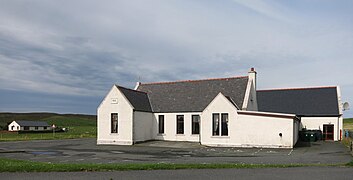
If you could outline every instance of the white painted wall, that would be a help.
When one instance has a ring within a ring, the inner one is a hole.
[[[236,128],[235,127],[236,133],[236,140],[243,146],[258,147],[281,148],[291,148],[295,145],[297,136],[295,132],[294,133],[295,128],[295,124],[294,120],[290,118],[268,117],[264,116],[244,115],[239,115]],[[282,133],[282,137],[280,137],[279,133]]]
[[[219,93],[215,98],[205,109],[202,113],[201,116],[201,144],[211,146],[232,146],[236,145],[235,139],[235,132],[236,132],[234,128],[237,126],[236,123],[238,116],[236,107],[232,104],[229,101],[222,93]],[[229,121],[228,126],[228,136],[212,136],[213,130],[212,131],[213,126],[212,115],[214,113],[228,113],[228,117]]]
[[[153,118],[154,120],[154,116],[153,113],[135,111],[133,114],[133,120],[134,118],[133,125],[133,136],[134,142],[140,142],[144,141],[151,140],[154,138],[154,128],[155,124]]]
[[[250,86],[250,91],[248,100],[246,110],[249,111],[258,111],[257,100],[256,92],[255,88],[255,84],[253,82]]]
[[[38,127],[38,129],[35,129],[35,127],[29,127],[29,130],[34,131],[43,131],[44,129],[44,127]],[[49,127],[45,130],[49,130],[51,128]]]
[[[153,129],[154,139],[158,140],[177,141],[199,142],[199,135],[193,135],[192,132],[192,115],[199,115],[202,113],[198,112],[193,113],[189,112],[185,112],[187,113],[154,113],[154,117],[153,124],[154,122]],[[184,134],[178,134],[176,133],[177,121],[176,119],[177,115],[184,115]],[[164,134],[158,134],[158,116],[160,115],[164,115]],[[202,117],[200,121],[202,122]]]
[[[340,86],[337,86],[336,88],[338,101],[339,113],[341,115],[343,115],[343,106],[342,97],[341,93]]]
[[[98,108],[97,115],[97,144],[105,144],[128,145],[133,145],[133,135],[132,131],[133,123],[132,118],[133,120],[133,108],[129,102],[124,95],[120,92],[118,88],[114,85],[110,91],[104,99]],[[118,113],[118,133],[111,133],[111,113]],[[118,103],[112,103],[112,99],[117,99]]]
[[[247,147],[256,147],[279,148],[291,148],[295,145],[294,132],[294,115],[290,118],[269,117],[263,116],[259,113],[256,115],[248,115],[238,114],[236,108],[220,93],[201,114],[201,144],[211,146],[224,146]],[[212,136],[212,113],[228,113],[229,122],[228,125],[228,136]],[[278,133],[283,133],[281,138]],[[271,113],[266,113],[267,115]]]
[[[323,130],[323,125],[326,124],[333,124],[334,126],[334,140],[336,141],[340,140],[340,131],[342,130],[343,126],[343,122],[342,117],[301,117],[301,129],[304,128],[308,129],[309,130]]]
[[[18,124],[14,121],[12,122],[8,125],[8,131],[17,131],[21,130],[20,127],[20,125]],[[13,126],[13,130],[12,128]]]
[[[250,71],[248,74],[248,81],[246,90],[244,99],[242,105],[237,105],[243,110],[254,111],[258,111],[257,101],[256,90],[256,75],[257,75],[256,71],[254,71],[250,70]]]
[[[296,144],[299,139],[299,135],[300,125],[300,123],[301,125],[300,120],[294,120],[293,129],[293,146]]]

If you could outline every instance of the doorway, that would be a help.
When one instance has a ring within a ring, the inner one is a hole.
[[[323,125],[323,139],[326,140],[334,140],[334,125]]]

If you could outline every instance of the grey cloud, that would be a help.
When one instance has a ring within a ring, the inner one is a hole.
[[[1,72],[0,89],[23,90],[64,95],[74,95],[103,96],[110,87],[115,83],[132,88],[138,80],[149,82],[245,75],[251,66],[259,70],[259,88],[294,86],[322,85],[338,83],[348,90],[353,86],[349,77],[353,75],[349,68],[352,64],[352,55],[351,51],[353,47],[352,24],[346,23],[352,17],[341,12],[336,15],[332,9],[330,16],[316,10],[311,11],[298,9],[285,2],[261,1],[235,3],[231,0],[221,1],[207,1],[153,0],[148,2],[142,1],[104,1],[100,2],[88,0],[68,1],[50,1],[42,0],[20,1],[5,0],[0,2],[0,68]],[[346,14],[352,14],[344,3]],[[353,102],[353,96],[347,95],[347,99]],[[346,76],[340,75],[343,69]],[[302,1],[293,3],[306,4]],[[316,7],[311,3],[310,9]]]

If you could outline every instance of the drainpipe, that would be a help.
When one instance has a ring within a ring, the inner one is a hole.
[[[202,145],[201,142],[201,133],[202,127],[201,122],[202,124],[201,118],[201,114],[198,116],[200,117],[199,120],[199,144]]]
[[[135,143],[134,138],[135,129],[134,131],[134,118],[135,110],[133,110],[132,113],[132,123],[131,121],[132,125],[132,133],[131,131],[132,135],[131,134],[132,137],[132,145],[136,144]]]
[[[338,139],[337,137],[338,141],[342,140],[342,131],[340,129],[340,120],[339,122],[340,117],[338,117],[337,120],[337,125]]]

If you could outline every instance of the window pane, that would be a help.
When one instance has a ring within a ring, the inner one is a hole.
[[[184,116],[182,115],[177,115],[177,134],[184,134]]]
[[[199,128],[200,120],[200,116],[198,115],[192,115],[192,134],[199,134]]]
[[[118,113],[111,113],[111,133],[118,133]]]
[[[159,134],[163,134],[164,132],[164,115],[159,115],[159,122],[158,120],[159,124]]]
[[[213,136],[218,135],[219,135],[219,114],[218,113],[214,113],[213,116]]]
[[[221,131],[221,135],[224,136],[228,136],[228,114],[226,113],[222,114],[221,115],[222,120]]]

